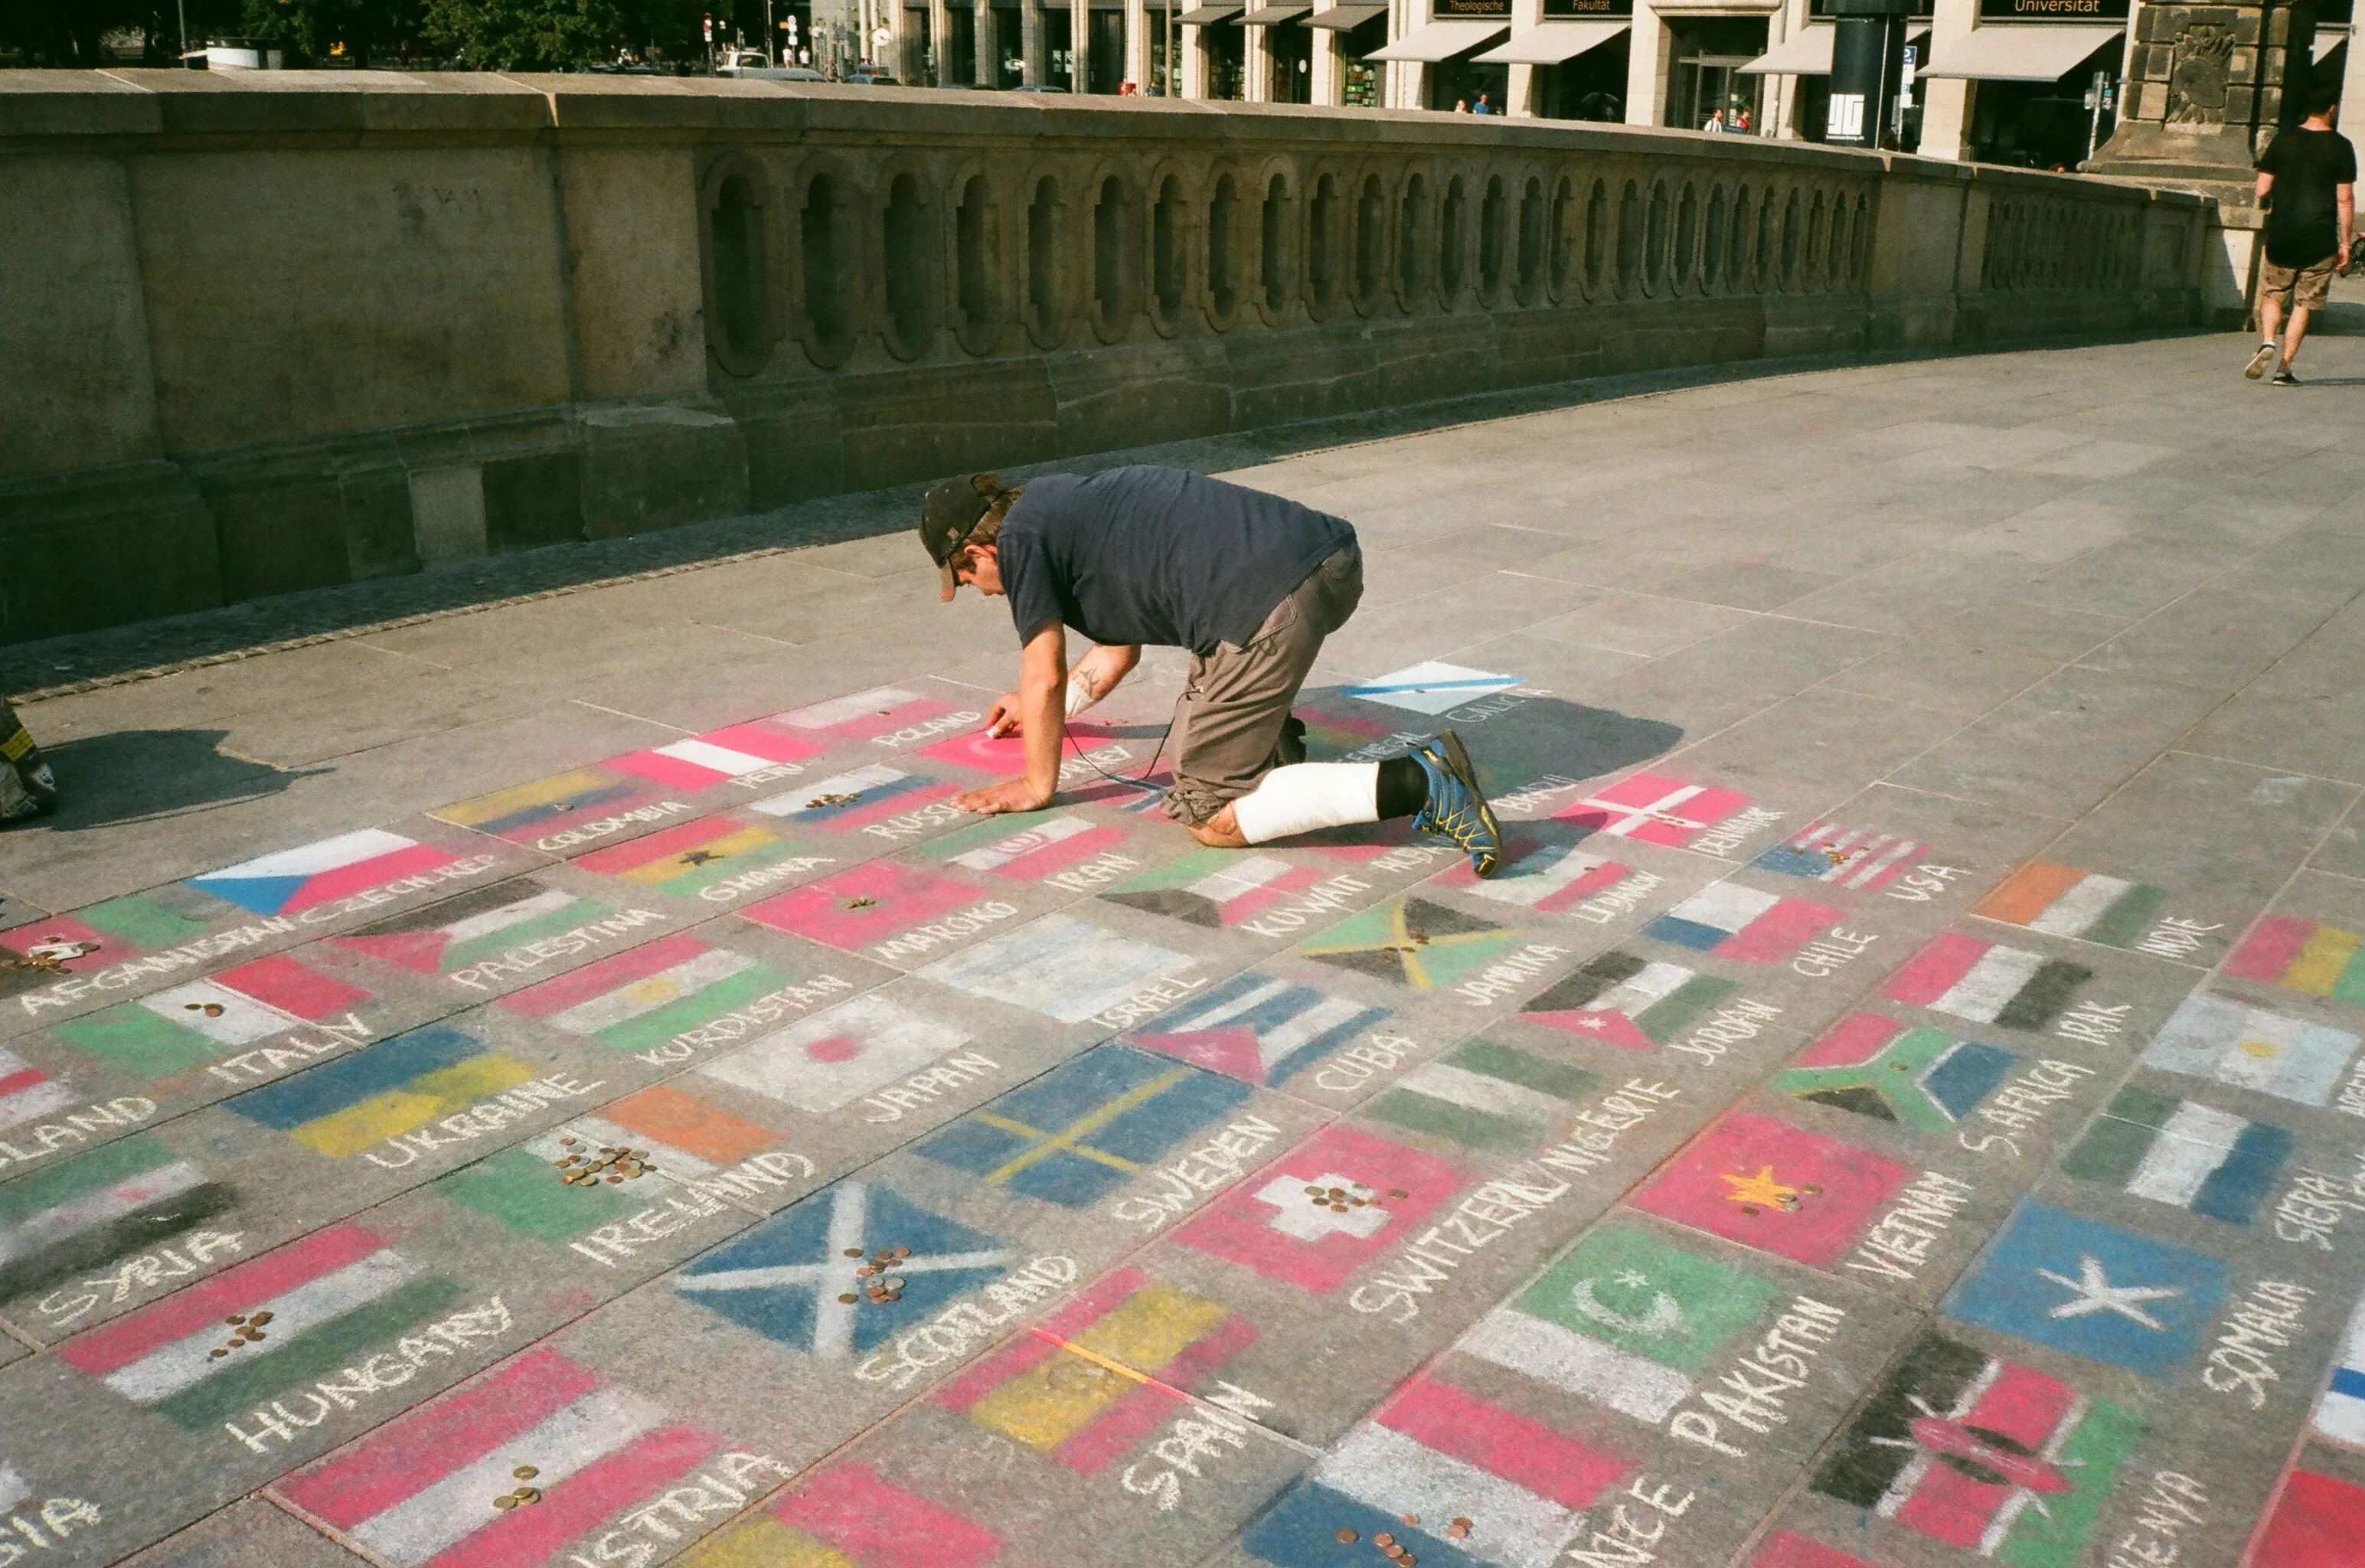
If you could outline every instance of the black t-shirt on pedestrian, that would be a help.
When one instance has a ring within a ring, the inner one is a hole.
[[[2334,255],[2338,248],[2336,186],[2356,181],[2358,167],[2353,145],[2338,132],[2297,127],[2281,131],[2256,162],[2256,169],[2274,175],[2265,231],[2268,261],[2283,267],[2307,267]]]
[[[998,567],[1022,643],[1053,622],[1075,628],[1097,644],[1180,646],[1207,655],[1221,643],[1250,643],[1271,611],[1328,555],[1355,539],[1350,523],[1285,498],[1176,469],[1139,465],[1086,476],[1054,475],[1030,479],[1005,518],[998,541]]]

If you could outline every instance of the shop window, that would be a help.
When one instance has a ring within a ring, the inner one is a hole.
[[[1621,297],[1631,297],[1636,286],[1642,264],[1643,242],[1642,221],[1642,201],[1637,185],[1630,180],[1624,186],[1620,202],[1617,230],[1617,291]]]
[[[1659,293],[1665,280],[1670,229],[1669,197],[1664,183],[1654,183],[1649,205],[1646,246],[1644,256],[1644,292],[1653,295]]]
[[[1441,211],[1438,261],[1439,289],[1442,302],[1450,308],[1461,296],[1466,280],[1468,238],[1467,193],[1464,180],[1457,175],[1450,183]]]
[[[1027,214],[1028,326],[1040,345],[1048,347],[1058,342],[1063,329],[1065,312],[1060,274],[1061,206],[1057,181],[1048,175],[1040,179]]]
[[[1098,329],[1104,337],[1124,336],[1133,312],[1133,286],[1136,271],[1133,210],[1123,181],[1112,175],[1104,180],[1093,212],[1094,295]]]
[[[913,358],[925,350],[929,324],[929,239],[927,215],[916,176],[905,173],[893,179],[882,219],[886,299],[891,349],[902,358]]]
[[[1181,180],[1170,175],[1163,183],[1152,213],[1152,285],[1160,324],[1171,329],[1179,318],[1186,285],[1183,248],[1184,200]]]
[[[717,187],[710,216],[710,238],[720,360],[734,374],[751,375],[761,369],[768,357],[773,334],[771,300],[765,240],[765,211],[754,180],[746,174],[732,173]]]
[[[1523,304],[1534,302],[1543,281],[1546,262],[1547,203],[1541,181],[1531,176],[1525,184],[1519,212],[1516,286],[1517,298]]]
[[[1000,313],[997,295],[996,224],[990,183],[981,174],[970,179],[956,214],[957,300],[966,332],[979,340],[991,331]]]
[[[1607,250],[1608,211],[1605,185],[1597,180],[1593,183],[1587,201],[1585,223],[1585,267],[1586,287],[1588,297],[1597,296],[1601,287]]]
[[[1271,179],[1261,208],[1261,276],[1264,307],[1268,312],[1278,314],[1285,310],[1291,298],[1293,248],[1291,242],[1291,199],[1284,176],[1277,174]]]
[[[1677,204],[1673,263],[1671,270],[1676,289],[1679,292],[1694,282],[1695,254],[1698,233],[1698,204],[1695,187],[1687,183],[1683,187]]]
[[[1707,207],[1700,255],[1701,284],[1704,292],[1713,290],[1721,281],[1726,242],[1727,213],[1724,189],[1721,185],[1712,187]]]
[[[1496,301],[1503,285],[1509,239],[1509,202],[1499,176],[1489,176],[1481,210],[1479,239],[1479,286],[1482,301],[1491,308]]]
[[[1381,179],[1373,174],[1364,179],[1356,210],[1354,286],[1359,307],[1368,311],[1375,307],[1387,280],[1386,252],[1386,196]]]
[[[1232,175],[1219,176],[1208,207],[1206,266],[1209,307],[1217,326],[1228,326],[1239,308],[1240,292],[1238,273],[1235,227],[1240,204]]]
[[[1407,178],[1400,206],[1397,259],[1398,290],[1407,308],[1412,308],[1429,286],[1430,268],[1430,199],[1428,181],[1417,173]]]
[[[804,306],[811,351],[818,362],[834,364],[843,359],[850,347],[851,329],[841,185],[835,176],[824,173],[811,180],[801,218]]]

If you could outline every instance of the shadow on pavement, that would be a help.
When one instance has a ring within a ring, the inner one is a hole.
[[[280,793],[293,782],[334,769],[283,769],[222,754],[219,749],[228,732],[219,730],[129,730],[67,741],[41,748],[58,780],[60,801],[55,814],[33,822],[58,832],[77,832],[197,808],[254,800]]]

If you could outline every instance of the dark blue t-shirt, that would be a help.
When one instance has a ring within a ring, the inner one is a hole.
[[[1328,555],[1355,539],[1350,523],[1283,498],[1172,468],[1140,465],[1085,476],[1052,475],[1029,480],[1008,513],[999,535],[999,570],[1022,644],[1053,622],[1075,628],[1097,644],[1180,646],[1207,655],[1221,643],[1248,644],[1274,608]]]

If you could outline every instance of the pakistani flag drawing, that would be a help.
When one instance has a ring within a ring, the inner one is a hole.
[[[286,954],[258,959],[60,1025],[51,1032],[62,1043],[115,1070],[151,1079],[197,1067],[241,1047],[253,1046],[323,1020],[339,1018],[372,999],[368,992]]]
[[[1526,943],[1530,935],[1414,895],[1362,911],[1299,945],[1297,953],[1318,962],[1425,991],[1451,985]]]
[[[1752,864],[1759,869],[1858,890],[1879,891],[1931,853],[1928,846],[1891,834],[1849,828],[1829,822],[1812,823],[1788,840],[1762,853]]]
[[[824,748],[809,738],[765,721],[729,726],[612,759],[603,766],[614,770],[641,777],[678,790],[697,791],[756,775],[798,771],[794,765],[821,754]]]
[[[447,851],[386,830],[369,829],[353,832],[296,849],[274,853],[191,879],[187,885],[261,915],[299,913],[395,880],[450,865],[457,857]]]
[[[1534,1052],[1477,1038],[1409,1070],[1363,1109],[1364,1116],[1407,1129],[1444,1138],[1468,1148],[1495,1152],[1529,1149],[1550,1138],[1553,1130],[1602,1080],[1596,1074]]]
[[[1547,1568],[1589,1528],[1586,1513],[1636,1472],[1633,1462],[1429,1374],[1406,1382],[1367,1421],[1356,1427],[1242,1537],[1242,1544],[1258,1558],[1279,1568],[1366,1568],[1378,1557],[1372,1538],[1389,1534],[1422,1562]],[[1464,1516],[1473,1521],[1467,1537],[1449,1541],[1444,1521]]]
[[[461,1285],[431,1273],[363,1226],[345,1223],[320,1231],[167,1296],[146,1308],[68,1339],[58,1352],[64,1361],[119,1395],[195,1432],[206,1430],[297,1386],[366,1361],[370,1353],[462,1301]]]
[[[2280,915],[2264,917],[2225,966],[2225,975],[2365,1006],[2365,935],[2341,928]]]
[[[1842,1019],[1773,1079],[1775,1092],[1933,1133],[1945,1133],[1977,1107],[2012,1071],[2016,1059],[2011,1052],[1927,1027],[1911,1027],[1880,1014],[1857,1013]]]
[[[1947,932],[1931,939],[1887,980],[1881,993],[1889,1000],[2002,1027],[2034,1031],[2045,1029],[2070,1005],[2079,987],[2093,978],[2093,971],[2080,965]]]
[[[122,1257],[148,1250],[233,1207],[236,1193],[151,1134],[136,1134],[0,1185],[0,1302],[55,1285]]]
[[[1485,1316],[1453,1349],[1651,1425],[1662,1424],[1704,1379],[1726,1348],[1776,1300],[1776,1287],[1765,1279],[1672,1244],[1640,1227],[1611,1223],[1591,1233],[1524,1294]]]
[[[2060,1164],[2067,1174],[2232,1224],[2249,1225],[2274,1186],[2295,1145],[2292,1133],[2278,1126],[2252,1121],[2211,1106],[2132,1085],[2121,1090]]]
[[[1648,938],[1741,961],[1765,964],[1785,962],[1804,945],[1845,917],[1839,908],[1781,896],[1730,881],[1719,881],[1687,899],[1643,926],[1642,935]]]
[[[2078,1562],[2122,1465],[2142,1433],[2135,1412],[2089,1396],[2066,1383],[1933,1333],[1913,1347],[1847,1430],[1811,1482],[1812,1489],[1932,1540],[2020,1568],[2070,1568]]]
[[[1122,1186],[1175,1146],[1248,1103],[1252,1091],[1236,1080],[1113,1042],[1093,1048],[930,1135],[916,1147],[918,1154],[971,1175],[986,1185],[1066,1207],[1087,1208]]]
[[[1291,861],[1277,856],[1225,849],[1200,849],[1122,883],[1100,895],[1103,900],[1213,929],[1234,929],[1293,893],[1300,892],[1335,873],[1329,868]]]
[[[734,950],[712,946],[690,933],[678,933],[621,952],[502,999],[497,1005],[504,1011],[540,1021],[568,1035],[588,1038],[622,1052],[651,1049],[795,983],[785,970]]]
[[[1520,1015],[1529,1022],[1630,1049],[1645,1050],[1676,1038],[1704,1014],[1738,992],[1737,984],[1676,965],[1614,950],[1597,957],[1521,1005]]]
[[[535,1077],[537,1069],[526,1061],[488,1050],[479,1039],[448,1025],[434,1025],[390,1038],[230,1099],[224,1108],[254,1123],[285,1133],[298,1144],[330,1159],[350,1158],[379,1142],[410,1133]]]
[[[573,863],[577,868],[663,894],[716,903],[734,902],[742,889],[780,887],[801,874],[835,863],[830,858],[805,854],[804,846],[779,833],[766,821],[748,821],[749,812],[726,812],[667,828],[634,840],[578,857]]]
[[[2181,1004],[2140,1058],[2146,1065],[2315,1106],[2326,1105],[2360,1042],[2355,1034],[2253,1006],[2225,996],[2197,991]]]
[[[373,924],[334,939],[340,945],[410,971],[429,975],[449,974],[541,939],[563,935],[585,922],[608,917],[612,910],[527,876],[473,890],[454,898]]]
[[[1275,1086],[1338,1047],[1388,1021],[1390,1011],[1320,991],[1315,987],[1250,970],[1200,991],[1129,1037],[1132,1043],[1255,1085]]]
[[[2121,948],[2132,948],[2144,938],[2167,905],[2165,890],[2048,862],[2036,861],[2020,868],[1974,906],[1973,914],[2058,936],[2071,937]]]
[[[936,1214],[877,1183],[849,1178],[814,1193],[675,1273],[671,1286],[688,1299],[755,1333],[820,1360],[843,1360],[871,1350],[924,1323],[960,1296],[1001,1278],[1012,1258],[1002,1241]],[[891,1272],[905,1282],[895,1300],[882,1304],[867,1301],[856,1271],[881,1249],[910,1249]]]

